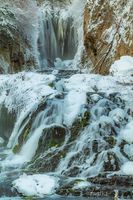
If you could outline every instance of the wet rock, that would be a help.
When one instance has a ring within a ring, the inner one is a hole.
[[[120,163],[119,159],[115,153],[113,152],[108,152],[104,162],[104,165],[103,165],[105,173],[107,171],[112,171],[110,172],[115,171],[119,171],[120,169]]]
[[[5,140],[5,144],[7,144],[9,138],[13,130],[16,119],[16,114],[13,110],[11,113],[11,111],[9,112],[7,108],[3,105],[2,105],[0,109],[0,131],[1,129],[0,134],[0,136]]]
[[[41,137],[39,141],[38,147],[39,147],[36,153],[37,154],[41,152],[44,152],[50,148],[54,147],[58,147],[62,145],[65,141],[66,134],[68,134],[66,128],[62,126],[53,125],[53,126],[44,129]]]
[[[54,125],[48,128],[45,128],[39,141],[37,150],[35,155],[32,161],[31,162],[31,168],[36,169],[36,171],[43,172],[47,172],[54,171],[57,166],[62,158],[65,157],[67,150],[67,145],[63,147],[66,137],[70,136],[68,131],[65,127],[61,126]]]
[[[94,197],[98,198],[103,197],[101,198],[107,197],[113,199],[115,198],[113,198],[115,195],[116,191],[118,191],[118,197],[132,198],[133,197],[132,190],[133,184],[132,177],[122,176],[123,177],[116,176],[112,176],[114,177],[106,178],[108,177],[104,178],[99,177],[89,178],[87,179],[89,186],[78,188],[77,189],[74,187],[76,183],[84,182],[84,180],[76,179],[72,181],[68,181],[67,183],[63,183],[57,191],[57,194],[69,196],[68,195],[80,196],[91,197],[95,198]]]

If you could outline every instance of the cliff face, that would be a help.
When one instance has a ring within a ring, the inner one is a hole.
[[[129,55],[133,56],[133,6],[132,1],[128,0],[96,0],[98,1],[93,0],[89,0],[85,8],[84,15],[84,43],[87,56],[87,60],[90,61],[91,59],[92,66],[92,70],[97,73],[107,74],[112,63],[117,59],[124,55]]]
[[[29,68],[35,64],[35,55],[34,55],[32,42],[34,42],[29,39],[31,37],[26,33],[28,32],[27,28],[24,23],[28,24],[30,30],[32,31],[31,27],[29,25],[29,19],[27,23],[26,17],[27,18],[28,17],[26,12],[25,15],[23,11],[25,9],[21,3],[20,5],[17,1],[13,3],[12,1],[6,1],[6,3],[0,0],[0,73],[11,73],[20,71]]]

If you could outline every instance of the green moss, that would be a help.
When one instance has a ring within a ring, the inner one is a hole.
[[[33,196],[29,196],[27,197],[23,197],[23,200],[33,200],[35,198]]]
[[[12,150],[14,154],[16,154],[20,151],[20,147],[18,143],[17,145],[14,146]]]
[[[87,110],[84,114],[83,118],[81,119],[81,123],[82,127],[84,127],[88,125],[90,117],[90,114]]]
[[[24,142],[27,138],[30,131],[30,127],[26,127],[26,128],[23,135],[23,140]]]
[[[53,82],[52,82],[48,84],[48,86],[54,88],[54,86],[55,86]]]
[[[104,140],[112,147],[114,147],[116,144],[116,138],[112,136],[108,136],[104,137]]]
[[[59,138],[59,139],[52,137],[51,138],[50,142],[49,140],[48,148],[54,147],[58,147],[62,145],[64,141],[64,138]]]
[[[77,125],[81,127],[79,128],[84,128],[85,127],[89,124],[90,114],[87,110],[83,115],[84,116],[79,117],[74,124],[74,125],[79,124]]]

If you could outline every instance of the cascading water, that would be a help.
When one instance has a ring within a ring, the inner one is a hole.
[[[27,175],[20,176],[20,180],[13,181],[21,174],[25,171],[29,174],[34,173],[49,173],[55,177],[60,177],[63,184],[58,187],[57,193],[62,194],[71,193],[75,194],[75,188],[79,187],[76,182],[77,178],[81,181],[84,186],[80,188],[80,193],[85,194],[84,188],[87,187],[87,191],[91,191],[92,186],[87,180],[95,181],[95,177],[99,176],[106,178],[111,177],[116,173],[116,181],[121,173],[123,176],[122,166],[132,160],[132,143],[129,142],[129,138],[125,134],[126,129],[131,133],[132,113],[132,95],[130,84],[126,85],[124,90],[122,90],[125,77],[117,83],[117,77],[104,77],[97,75],[89,75],[81,74],[73,75],[71,78],[57,81],[53,75],[47,75],[32,73],[21,73],[16,75],[6,76],[2,76],[0,80],[1,84],[0,90],[1,94],[1,104],[9,110],[16,113],[16,121],[11,136],[9,133],[9,138],[5,143],[1,143],[1,159],[0,163],[1,175],[1,185],[5,181],[13,183],[15,188],[19,187],[18,191],[30,195],[22,189],[21,181],[34,178],[40,181],[40,176],[30,177]],[[4,188],[2,194],[8,191],[11,196],[15,193],[8,189]],[[7,178],[11,172],[11,168],[14,175]],[[131,196],[131,188],[129,187],[128,191]],[[39,191],[40,185],[35,185]],[[7,140],[7,136],[2,138]],[[62,177],[67,177],[64,181]],[[39,196],[45,194],[39,193]],[[36,78],[37,82],[33,82]],[[110,194],[113,195],[113,190]],[[8,143],[8,150],[6,146]]]
[[[76,53],[78,44],[77,35],[77,31],[75,27],[74,26],[73,20],[71,16],[67,16],[67,11],[63,11],[63,12],[58,10],[58,12],[53,10],[49,11],[50,10],[46,11],[40,13],[40,28],[38,41],[38,45],[40,65],[41,69],[56,67],[60,67],[59,62],[57,61],[69,60],[73,60]]]
[[[133,106],[132,102],[133,94],[132,86],[133,78],[132,74],[117,76],[103,76],[91,74],[75,74],[68,78],[62,76],[61,79],[58,75],[50,75],[27,72],[23,72],[17,74],[0,76],[0,170],[0,196],[15,196],[19,194],[28,197],[44,197],[48,194],[70,195],[81,196],[108,196],[113,197],[116,189],[120,192],[121,196],[130,196],[132,199],[132,188],[133,182],[127,175],[133,175],[132,167],[133,165],[133,155],[132,151],[133,147],[133,138],[132,134],[133,126]],[[44,69],[49,67],[62,68],[63,64],[62,60],[72,60],[76,53],[78,44],[77,39],[77,31],[74,25],[72,15],[69,16],[67,11],[56,9],[47,7],[44,11],[40,10],[40,23],[38,45],[40,68]]]

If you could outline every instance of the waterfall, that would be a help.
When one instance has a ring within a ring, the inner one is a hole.
[[[75,55],[78,57],[83,46],[83,41],[80,41],[82,25],[81,12],[79,17],[76,11],[72,16],[72,12],[79,6],[79,0],[75,0],[68,13],[68,8],[60,7],[54,7],[49,5],[44,8],[39,9],[39,19],[35,17],[34,21],[37,23],[37,27],[32,27],[32,19],[30,19],[30,25],[25,30],[27,34],[31,25],[31,32],[34,32],[31,38],[36,56],[39,60],[41,72],[25,72],[9,75],[1,75],[0,78],[0,178],[0,195],[8,195],[1,188],[4,184],[9,190],[9,196],[19,193],[25,197],[39,197],[43,198],[47,194],[51,194],[56,193],[60,195],[81,195],[88,196],[94,193],[94,196],[103,193],[107,190],[107,196],[111,195],[113,198],[114,190],[118,187],[122,195],[126,193],[132,196],[132,187],[124,189],[125,185],[132,186],[132,182],[127,175],[133,175],[132,165],[133,167],[133,105],[132,101],[133,95],[133,90],[132,88],[133,78],[132,74],[125,75],[112,75],[104,76],[96,74],[84,74],[84,72],[77,74],[79,71],[71,70],[75,61]],[[80,3],[82,10],[86,1]],[[52,190],[48,191],[52,183]],[[49,71],[53,73],[48,76]],[[30,38],[31,33],[27,36]],[[106,187],[107,183],[110,186]],[[12,185],[15,190],[12,190]]]
[[[3,166],[21,165],[22,164],[26,162],[31,161],[38,147],[38,143],[41,136],[44,131],[45,133],[45,129],[55,126],[61,126],[63,121],[63,118],[62,101],[58,101],[55,99],[54,101],[48,100],[47,99],[47,104],[41,112],[39,112],[33,121],[30,128],[28,136],[27,141],[24,141],[24,144],[20,144],[22,147],[17,155],[9,155],[6,160]],[[29,112],[28,110],[27,114],[20,118],[22,119],[17,123],[17,128],[15,127],[9,140],[8,147],[11,147],[11,145],[13,149],[15,145],[17,145],[16,141],[17,142],[19,143],[19,137],[21,137],[21,133],[23,135],[24,130],[27,124],[30,123],[31,117],[29,117],[27,118]],[[14,143],[10,143],[13,141],[14,141]],[[25,121],[24,123],[22,122]],[[18,133],[17,131],[18,129]]]
[[[31,135],[27,141],[22,147],[21,151],[20,152],[20,156],[25,157],[25,161],[30,161],[33,157],[34,156],[36,151],[38,147],[38,143],[40,138],[43,131],[45,131],[45,128],[49,128],[55,124],[62,125],[62,103],[57,101],[53,102],[48,103],[47,107],[45,110],[38,114],[32,125],[31,130],[32,131],[28,134]],[[30,148],[30,152],[29,150]]]
[[[62,61],[65,60],[73,60],[76,53],[78,44],[77,37],[77,32],[75,27],[74,26],[73,20],[71,16],[66,16],[64,19],[62,12],[58,11],[56,14],[55,11],[50,11],[45,10],[45,11],[40,12],[40,27],[38,43],[39,57],[41,69],[52,67],[55,67],[54,61],[55,63],[56,59],[56,58],[60,58]],[[63,12],[67,14],[67,10]]]

